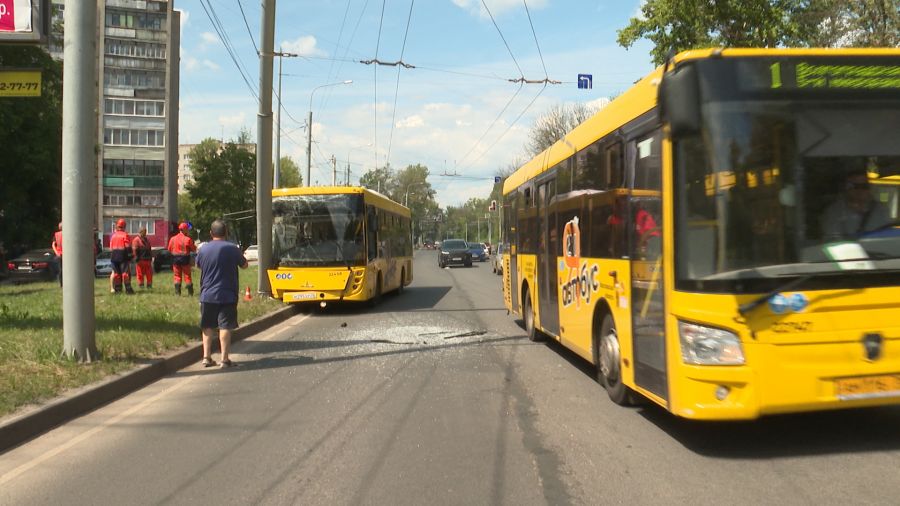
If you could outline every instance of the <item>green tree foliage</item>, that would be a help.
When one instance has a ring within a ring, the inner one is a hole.
[[[772,47],[797,44],[805,32],[798,20],[802,19],[804,0],[723,0],[712,2],[705,0],[647,0],[642,6],[642,17],[631,18],[629,25],[618,31],[618,44],[627,48],[640,38],[648,38],[656,45],[650,53],[655,64],[662,64],[670,49],[677,51],[695,48],[712,47]]]
[[[393,188],[393,172],[389,166],[386,166],[368,171],[360,177],[360,186],[378,191],[389,196]]]
[[[232,142],[222,145],[217,140],[209,138],[204,140],[190,152],[194,181],[186,186],[190,200],[195,207],[196,218],[192,223],[202,231],[206,231],[213,220],[217,218],[225,218],[229,225],[234,240],[240,241],[245,246],[255,242],[256,234],[256,220],[250,219],[255,211],[256,199],[256,155]],[[246,210],[246,214],[235,215]],[[209,239],[201,236],[201,240]]]
[[[302,177],[300,174],[299,168],[295,161],[290,157],[281,157],[280,163],[279,184],[280,187],[285,188],[298,187],[302,185]]]
[[[8,45],[0,47],[0,67],[41,70],[42,76],[42,92],[40,97],[0,98],[0,144],[3,148],[3,154],[0,158],[0,241],[10,253],[29,247],[48,247],[61,216],[62,72],[62,67],[40,48],[32,46]]]
[[[651,53],[653,63],[662,64],[669,50],[679,51],[696,48],[714,47],[843,46],[881,46],[896,47],[900,42],[900,0],[720,0],[712,2],[705,0],[648,0],[641,6],[643,16],[632,18],[626,27],[618,31],[618,43],[627,48],[640,38],[648,38],[655,46]]]

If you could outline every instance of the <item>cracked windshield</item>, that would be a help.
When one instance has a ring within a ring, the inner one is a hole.
[[[285,267],[316,266],[353,266],[364,265],[365,259],[363,228],[362,200],[360,195],[310,195],[304,196],[281,197],[273,200],[273,259],[279,265]]]

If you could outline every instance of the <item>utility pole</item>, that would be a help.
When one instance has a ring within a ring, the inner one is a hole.
[[[336,168],[336,159],[334,155],[331,157],[331,161],[333,166],[332,182],[332,186],[336,186],[336,179],[337,175]]]
[[[89,232],[93,229],[93,210],[96,197],[94,153],[96,125],[95,108],[98,100],[97,77],[97,0],[83,0],[70,3],[64,13],[65,32],[64,37],[63,111],[62,132],[62,196],[63,248],[66,266],[63,270],[63,329],[64,333],[63,352],[68,358],[84,362],[90,362],[99,358],[95,338],[94,273],[93,260],[94,235]]]
[[[271,296],[271,288],[268,277],[268,269],[271,264],[272,248],[272,198],[271,194],[272,182],[272,89],[276,0],[262,0],[262,7],[259,63],[260,63],[259,107],[257,127],[257,177],[256,181],[257,195],[256,209],[257,213],[257,242],[259,249],[258,276],[258,293]]]
[[[279,63],[277,95],[276,124],[275,149],[275,162],[273,185],[274,188],[280,188],[280,147],[281,129],[282,89],[282,62],[284,57],[296,57],[299,55],[292,53],[286,53],[280,50],[274,55],[279,57]]]

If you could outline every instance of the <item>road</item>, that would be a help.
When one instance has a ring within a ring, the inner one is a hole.
[[[0,504],[328,504],[776,504],[896,504],[900,493],[900,409],[890,408],[767,418],[753,423],[710,424],[680,420],[653,406],[624,408],[613,405],[592,378],[591,367],[558,345],[530,343],[516,320],[505,313],[498,278],[486,262],[469,268],[437,269],[435,252],[416,252],[414,283],[400,296],[389,296],[375,309],[333,309],[300,314],[277,327],[235,346],[239,367],[228,370],[188,368],[0,456]]]

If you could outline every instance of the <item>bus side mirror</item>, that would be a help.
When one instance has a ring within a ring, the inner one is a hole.
[[[696,68],[691,64],[683,64],[673,72],[665,74],[660,85],[658,100],[663,122],[669,123],[673,136],[690,134],[698,132],[701,124],[700,113],[699,86]]]

